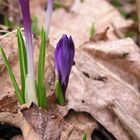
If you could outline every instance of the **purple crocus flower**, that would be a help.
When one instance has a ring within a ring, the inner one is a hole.
[[[23,19],[24,25],[25,39],[27,55],[28,70],[28,74],[26,79],[26,83],[25,96],[27,102],[33,101],[33,102],[37,103],[36,93],[34,81],[35,81],[34,78],[34,55],[33,53],[34,51],[32,40],[31,23],[30,11],[29,0],[19,0],[21,8]]]
[[[30,75],[34,80],[34,71],[33,73],[34,69],[34,59],[33,52],[34,48],[33,50],[32,39],[31,24],[30,12],[29,7],[29,0],[18,0],[20,1],[21,11],[22,9],[23,20],[24,26],[25,36],[26,48],[27,52],[27,56],[28,64],[31,64],[29,65],[28,66],[28,74],[30,74]]]
[[[56,47],[55,52],[55,67],[58,75],[58,79],[60,83],[63,94],[64,98],[65,96],[65,94],[69,79],[70,72],[74,61],[74,57],[75,51],[74,45],[71,35],[68,39],[67,35],[64,34],[59,41]]]
[[[51,17],[53,9],[53,4],[54,0],[48,0],[47,8],[46,19],[46,36],[48,39],[49,29],[50,24],[51,20]]]

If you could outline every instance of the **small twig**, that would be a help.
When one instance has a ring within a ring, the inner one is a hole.
[[[15,30],[11,31],[13,32],[8,32],[8,33],[0,37],[0,40],[12,34],[13,34],[17,33],[17,29]],[[22,31],[25,29],[21,28],[21,32]]]
[[[8,30],[8,27],[4,26],[5,25],[0,24],[0,28],[4,30]]]
[[[116,28],[113,22],[111,24],[114,30],[114,33],[117,34],[115,35],[121,39],[126,37],[125,36],[122,32],[121,30]]]
[[[140,0],[136,0],[137,13],[138,19],[138,43],[140,46]]]
[[[8,33],[10,31],[4,30],[0,30],[0,33]]]

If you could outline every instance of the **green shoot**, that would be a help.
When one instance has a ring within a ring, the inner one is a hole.
[[[60,0],[55,0],[54,3],[54,8],[55,10],[61,8],[66,8],[61,2]]]
[[[82,140],[87,140],[87,135],[88,134],[84,133],[83,138]]]
[[[128,13],[123,10],[119,9],[121,10],[119,10],[121,14],[124,18],[126,18],[128,17]]]
[[[9,28],[12,28],[13,26],[13,22],[11,22],[7,16],[4,16],[4,25]]]
[[[115,7],[121,7],[122,6],[119,0],[113,0],[112,3]]]
[[[47,103],[46,96],[44,81],[44,76],[45,62],[46,46],[46,34],[44,28],[42,28],[41,35],[42,42],[41,43],[39,58],[38,65],[38,105],[43,108],[46,108]]]
[[[20,103],[20,104],[24,104],[25,102],[24,98],[22,97],[21,92],[15,79],[14,75],[12,71],[8,60],[1,46],[0,47],[0,53],[4,62],[6,67],[8,71],[8,73],[12,81],[14,88],[15,88],[17,97]]]
[[[95,36],[96,32],[96,30],[94,24],[92,22],[90,29],[90,39],[91,39]]]
[[[36,34],[37,36],[39,33],[38,22],[38,18],[35,16],[33,16],[32,19],[32,32]]]

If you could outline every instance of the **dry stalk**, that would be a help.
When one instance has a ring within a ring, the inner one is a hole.
[[[140,0],[136,0],[137,13],[138,19],[138,43],[140,47]]]

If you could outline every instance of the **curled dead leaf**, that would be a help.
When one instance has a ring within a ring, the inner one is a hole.
[[[130,39],[124,39],[117,41],[111,41],[104,43],[90,43],[83,46],[83,50],[77,50],[75,61],[75,65],[72,70],[66,98],[67,98],[68,102],[66,109],[66,111],[72,108],[76,111],[84,111],[90,114],[110,132],[114,135],[116,139],[121,140],[121,139],[126,140],[139,140],[139,132],[140,116],[139,109],[140,105],[139,82],[140,76],[139,78],[140,67],[139,63],[140,57],[139,49],[134,42]],[[128,52],[126,57],[121,57],[124,52]],[[113,105],[114,106],[113,110],[108,109]],[[120,106],[115,102],[119,102],[121,105],[121,109]],[[128,117],[128,120],[124,119]],[[121,110],[126,111],[125,113]]]

